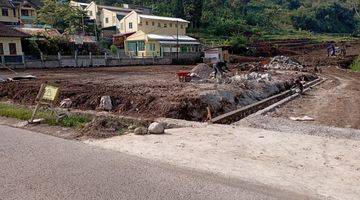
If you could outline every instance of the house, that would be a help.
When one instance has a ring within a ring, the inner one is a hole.
[[[28,34],[21,32],[11,27],[7,26],[3,23],[0,23],[0,49],[1,63],[18,62],[22,62],[22,58],[23,52],[22,50],[21,39],[29,36]]]
[[[36,17],[36,9],[37,9],[42,5],[39,3],[32,3],[36,1],[24,0],[0,0],[0,7],[1,9],[0,22],[6,23],[4,24],[8,25],[17,26],[21,25],[22,26],[31,27],[34,23],[34,21]]]
[[[18,16],[18,12],[16,9],[16,8],[12,2],[8,0],[0,0],[0,7],[1,11],[0,16],[0,22],[1,22],[7,25],[16,25],[19,23]]]
[[[179,18],[166,17],[142,14],[132,11],[120,21],[120,34],[127,35],[132,34],[125,39],[125,43],[124,45],[126,54],[133,57],[162,57],[165,55],[173,56],[173,54],[200,52],[200,44],[196,39],[186,35],[186,28],[188,27],[189,21]]]
[[[151,10],[147,8],[143,7],[139,7],[131,6],[128,4],[123,4],[123,7],[110,6],[100,5],[96,4],[94,1],[88,4],[87,3],[83,3],[72,1],[70,1],[70,5],[74,7],[77,7],[87,12],[87,16],[88,15],[90,19],[95,20],[96,24],[101,28],[108,28],[105,30],[113,30],[117,31],[119,27],[119,22],[121,19],[132,11],[135,10],[140,13],[145,13],[150,14]],[[109,28],[111,27],[115,27],[115,29]]]
[[[13,5],[15,6],[17,11],[17,15],[19,19],[20,26],[25,27],[32,27],[36,18],[36,10],[40,8],[42,5],[42,3],[40,1],[38,2],[34,0],[12,0]]]

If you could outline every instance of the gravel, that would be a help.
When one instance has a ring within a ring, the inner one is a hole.
[[[234,124],[240,126],[245,126],[254,128],[258,128],[275,131],[282,132],[291,132],[297,134],[303,134],[319,136],[324,137],[329,137],[341,139],[345,139],[360,140],[360,130],[347,128],[341,128],[309,124],[301,122],[296,122],[288,119],[271,117],[269,116],[260,115],[258,116],[245,118],[240,121]]]

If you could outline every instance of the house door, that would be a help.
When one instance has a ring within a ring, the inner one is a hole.
[[[17,55],[16,44],[14,43],[9,43],[9,49],[10,55]]]

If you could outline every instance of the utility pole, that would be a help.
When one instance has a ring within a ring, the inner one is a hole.
[[[177,51],[176,49],[177,55],[177,63],[179,59],[179,24],[177,19],[176,23],[177,31],[177,46],[176,44]]]
[[[84,21],[84,17],[83,12],[81,16],[82,16],[82,30],[84,36],[85,34]]]

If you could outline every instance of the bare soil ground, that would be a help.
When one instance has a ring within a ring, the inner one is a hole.
[[[360,129],[360,74],[339,69],[335,67],[324,68],[324,76],[328,78],[326,82],[320,85],[315,89],[295,100],[291,102],[269,114],[270,116],[287,118],[291,117],[304,116],[306,115],[315,118],[315,121],[307,123],[321,124],[330,126]]]
[[[175,74],[180,70],[190,70],[194,66],[134,66],[131,67],[93,68],[71,69],[59,69],[31,70],[19,71],[19,73],[30,74],[37,76],[37,80],[10,82],[0,84],[0,98],[26,104],[33,104],[41,84],[44,83],[59,86],[61,90],[61,99],[70,98],[73,102],[72,107],[77,109],[90,110],[94,110],[98,107],[101,96],[108,95],[112,97],[114,108],[113,112],[122,115],[147,118],[160,117],[166,117],[201,121],[205,119],[207,114],[207,107],[213,103],[214,116],[236,109],[236,105],[245,105],[267,97],[290,87],[294,80],[303,74],[298,72],[278,73],[276,72],[272,73],[273,81],[272,85],[275,89],[269,89],[269,84],[265,83],[258,83],[255,85],[238,85],[207,83],[183,83],[179,82]],[[230,102],[235,100],[222,99],[222,95],[230,95],[229,99],[234,98],[239,102]],[[9,74],[9,72],[2,72],[4,75]],[[221,90],[221,94],[217,93]]]

